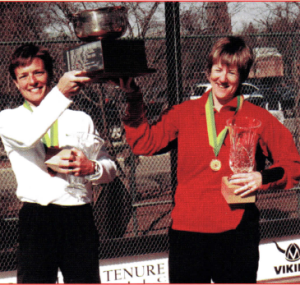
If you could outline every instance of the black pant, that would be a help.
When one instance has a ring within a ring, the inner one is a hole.
[[[211,279],[215,283],[256,283],[256,276],[258,268],[259,256],[258,245],[259,247],[259,238],[258,215],[255,209],[245,212],[243,219],[237,229],[221,233],[200,233],[181,231],[170,229],[169,234],[170,241],[169,264],[169,273],[170,283],[211,283]]]
[[[59,267],[63,275],[65,283],[100,283],[99,262],[98,254],[99,242],[98,234],[94,223],[92,209],[90,205],[64,207],[51,204],[47,206],[43,206],[32,203],[24,203],[19,215],[19,245],[17,257],[17,283],[56,283],[57,279],[57,272]]]

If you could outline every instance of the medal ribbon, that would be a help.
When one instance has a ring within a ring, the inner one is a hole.
[[[50,147],[58,147],[58,121],[56,120],[53,124],[50,129],[50,138],[48,134],[47,132],[42,139],[43,143],[49,148]],[[23,106],[30,111],[33,112],[33,111],[29,103],[25,99]]]
[[[226,127],[220,132],[218,136],[217,137],[216,128],[214,114],[213,106],[213,102],[212,91],[211,91],[208,97],[208,99],[205,105],[206,120],[207,124],[207,128],[209,140],[209,144],[213,149],[216,157],[217,157],[219,153],[224,140],[227,133],[228,127]],[[237,106],[235,112],[235,114],[239,111],[242,105],[243,101],[243,96],[237,96]]]

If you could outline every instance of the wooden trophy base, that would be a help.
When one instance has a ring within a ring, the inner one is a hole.
[[[93,80],[93,82],[104,82],[112,78],[129,77],[135,77],[142,76],[156,72],[155,69],[148,68],[145,49],[145,44],[143,40],[114,40],[104,39],[98,41],[82,44],[64,52],[64,59],[66,67],[66,71],[75,70],[86,70],[88,74]]]
[[[59,167],[59,162],[62,156],[68,156],[71,154],[71,150],[70,149],[54,148],[48,148],[46,153],[45,164],[54,171],[58,171]]]
[[[222,178],[222,183],[221,192],[225,199],[228,204],[236,204],[251,203],[255,203],[256,199],[256,195],[255,193],[245,197],[242,197],[239,195],[234,194],[234,191],[239,188],[241,187],[239,186],[229,184],[228,178],[227,176]]]

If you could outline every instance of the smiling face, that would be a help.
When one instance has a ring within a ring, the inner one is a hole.
[[[235,95],[239,87],[240,83],[240,79],[239,72],[237,66],[230,66],[223,64],[219,60],[219,62],[212,65],[211,72],[209,76],[209,80],[212,86],[212,91],[214,103],[215,107],[219,110],[222,106],[229,102]]]
[[[35,106],[38,106],[48,93],[50,89],[49,84],[49,77],[47,72],[45,68],[43,60],[37,57],[32,60],[30,64],[25,66],[20,66],[15,69],[16,80],[14,82],[24,98],[26,100],[31,104]]]

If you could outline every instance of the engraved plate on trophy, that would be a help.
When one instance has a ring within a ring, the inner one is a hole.
[[[102,52],[102,46],[101,41],[97,41],[99,42],[94,42],[90,43],[80,46],[71,49],[65,53],[65,61],[67,65],[67,70],[85,70],[88,72],[104,69],[104,66]]]

